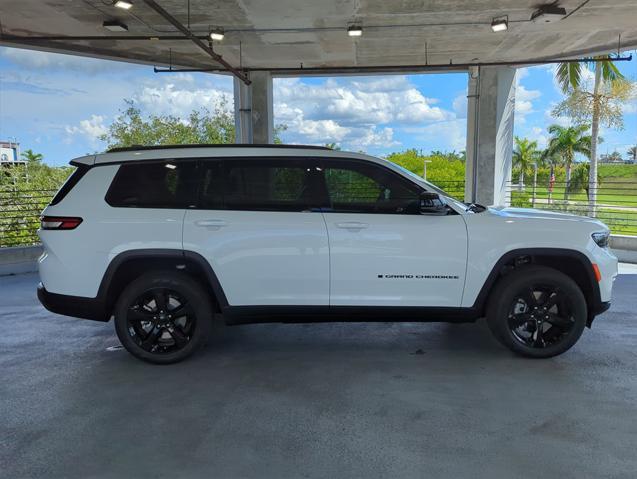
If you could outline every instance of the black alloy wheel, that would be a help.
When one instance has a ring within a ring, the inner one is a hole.
[[[531,285],[527,290],[520,292],[512,303],[508,320],[508,324],[513,337],[526,347],[537,348],[546,348],[558,344],[565,339],[574,327],[575,322],[571,312],[570,299],[563,291],[552,285]]]
[[[502,277],[491,292],[487,307],[487,322],[495,338],[514,352],[525,356],[537,358],[546,358],[562,354],[573,346],[579,339],[586,325],[588,312],[586,300],[579,286],[572,278],[557,270],[548,267],[536,265],[526,265],[518,268]]]
[[[190,341],[197,326],[197,318],[194,310],[178,292],[165,288],[153,288],[134,299],[127,312],[127,322],[129,335],[145,351],[155,354],[167,354],[183,349]]]
[[[184,273],[172,271],[158,271],[144,274],[127,285],[114,307],[115,327],[119,339],[128,352],[140,359],[157,364],[167,364],[180,361],[189,356],[205,343],[211,331],[213,319],[212,298],[199,282]]]

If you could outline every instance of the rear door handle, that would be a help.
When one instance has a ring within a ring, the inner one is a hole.
[[[369,224],[360,222],[343,222],[339,223],[336,223],[336,227],[351,230],[360,230],[369,227]]]
[[[211,219],[209,220],[199,220],[195,222],[196,225],[201,227],[214,228],[218,228],[223,227],[228,225],[228,224],[225,220]]]

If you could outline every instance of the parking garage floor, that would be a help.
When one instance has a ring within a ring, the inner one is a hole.
[[[389,324],[257,325],[228,328],[195,358],[173,366],[153,366],[138,361],[119,348],[112,325],[57,316],[42,309],[35,296],[36,274],[0,278],[0,478],[204,477],[209,478],[461,477],[634,478],[637,464],[637,274],[619,275],[612,306],[567,354],[550,360],[530,360],[516,357],[497,344],[483,324]]]

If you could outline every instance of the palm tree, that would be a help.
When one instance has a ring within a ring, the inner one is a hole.
[[[548,131],[551,136],[547,150],[547,157],[560,156],[565,167],[566,177],[566,186],[564,192],[564,199],[568,201],[572,166],[576,153],[580,153],[590,158],[591,150],[591,136],[584,134],[591,128],[587,125],[565,127],[555,124],[548,127]]]
[[[597,190],[598,186],[597,181],[598,176],[597,171],[597,147],[599,131],[599,125],[602,99],[600,93],[600,89],[603,82],[611,83],[624,80],[624,77],[612,61],[609,55],[595,57],[594,60],[601,60],[587,63],[588,67],[594,69],[595,73],[593,96],[593,104],[591,120],[590,168],[589,171],[589,212],[590,216],[595,216]],[[559,83],[564,93],[579,89],[582,83],[582,63],[574,62],[560,63],[557,68],[556,75]]]
[[[519,168],[519,175],[518,186],[521,191],[524,187],[524,180],[525,172],[538,160],[540,153],[537,149],[537,141],[531,141],[525,138],[520,138],[516,136],[515,139],[515,148],[513,152],[513,167]]]
[[[32,149],[27,149],[21,153],[21,156],[29,163],[34,163],[41,162],[44,156],[40,153],[36,153],[31,150]]]
[[[637,162],[637,144],[636,146],[630,147],[628,150],[628,158],[632,160],[633,162]]]

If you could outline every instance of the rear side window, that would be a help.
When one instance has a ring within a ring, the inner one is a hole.
[[[142,162],[121,165],[108,191],[105,199],[108,204],[115,207],[164,208],[173,208],[180,209],[194,206],[197,192],[196,173],[196,161],[174,161]]]
[[[73,173],[69,177],[60,189],[53,198],[49,205],[55,205],[61,202],[86,173],[91,168],[87,165],[79,165]]]
[[[201,175],[203,182],[200,198],[200,207],[206,209],[248,210],[255,211],[303,211],[320,205],[315,193],[317,180],[316,170],[306,160],[265,158],[251,160],[235,159],[223,161],[203,161]]]

